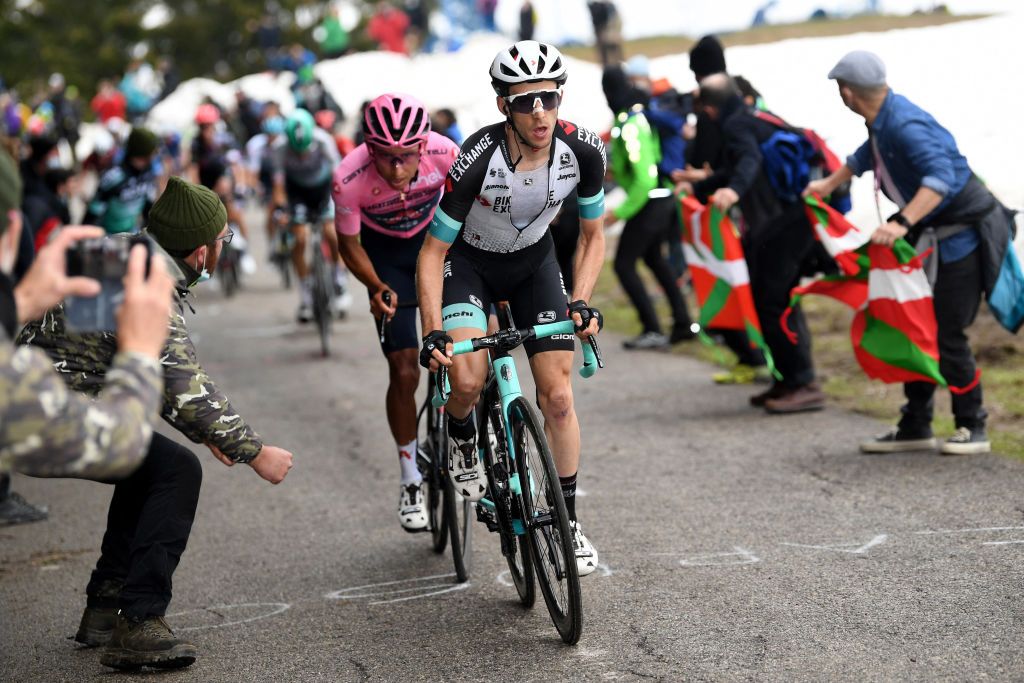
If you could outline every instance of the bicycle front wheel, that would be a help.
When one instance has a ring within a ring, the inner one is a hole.
[[[520,396],[509,407],[509,423],[515,447],[515,465],[519,478],[527,521],[527,530],[539,585],[552,620],[563,641],[569,644],[577,643],[582,633],[582,602],[579,578],[568,517],[556,469],[545,436],[529,403]]]
[[[445,475],[441,459],[447,447],[446,427],[444,423],[444,413],[433,408],[428,399],[421,411],[427,413],[427,431],[421,440],[421,446],[424,456],[418,464],[427,486],[426,500],[428,512],[428,523],[431,534],[433,551],[438,554],[443,553],[447,544],[448,526],[443,504],[445,483]]]

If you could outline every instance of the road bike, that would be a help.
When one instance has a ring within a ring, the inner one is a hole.
[[[497,309],[500,330],[493,334],[454,343],[453,356],[487,349],[489,357],[488,377],[476,408],[477,446],[484,463],[488,479],[488,493],[476,506],[477,518],[492,532],[498,533],[514,586],[523,605],[530,608],[535,602],[535,578],[557,631],[565,643],[577,643],[582,633],[582,605],[579,578],[569,521],[556,469],[543,429],[532,406],[522,394],[514,361],[508,352],[531,340],[575,333],[575,324],[571,320],[516,329],[506,303]],[[596,340],[592,335],[583,346],[584,363],[579,373],[590,378],[603,363]],[[438,370],[437,390],[431,400],[435,407],[444,406],[451,392],[446,370],[443,366]]]
[[[436,385],[437,373],[430,373],[427,378],[426,396],[417,413],[417,465],[423,476],[424,498],[427,508],[428,524],[427,529],[430,533],[434,552],[440,555],[450,544],[456,578],[459,583],[465,582],[469,577],[473,512],[474,504],[457,493],[448,476],[447,459],[448,449],[447,418],[444,406],[435,406],[431,400],[438,390]],[[388,332],[388,319],[382,315],[377,325],[381,343],[385,343]],[[416,308],[416,301],[399,303],[396,308]],[[391,304],[390,293],[384,292],[383,299],[387,306]]]

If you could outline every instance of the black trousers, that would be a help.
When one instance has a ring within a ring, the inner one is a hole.
[[[116,606],[134,619],[164,615],[172,596],[172,575],[187,544],[197,507],[203,472],[198,459],[191,451],[160,434],[154,433],[147,456],[137,471],[127,478],[112,483],[115,487],[108,514],[107,527],[102,541],[101,554],[86,590],[89,606],[115,606],[103,603],[104,586],[113,583],[123,584]]]
[[[664,247],[673,235],[678,235],[678,218],[675,199],[670,196],[649,200],[642,210],[627,222],[620,237],[614,261],[614,268],[622,286],[638,313],[644,332],[661,332],[661,326],[650,298],[636,269],[637,261],[642,258],[665,293],[671,308],[675,327],[690,327],[691,320],[675,274],[664,253]]]
[[[733,329],[710,329],[708,332],[721,338],[722,342],[736,355],[739,363],[753,367],[759,367],[767,365],[763,351],[759,348],[751,347],[749,338],[745,331]]]
[[[939,263],[936,280],[933,290],[933,301],[938,327],[939,369],[951,387],[967,387],[973,383],[976,375],[976,365],[965,331],[973,322],[979,310],[982,292],[981,247],[968,256],[951,263]],[[901,430],[913,432],[929,432],[934,410],[935,384],[928,382],[913,382],[903,385],[907,402],[901,409],[902,415],[899,425]],[[983,407],[982,388],[980,382],[964,394],[951,393],[953,413],[956,427],[966,427],[972,430],[984,428],[987,414]]]
[[[817,256],[813,234],[801,205],[792,205],[765,225],[752,228],[746,237],[747,256],[753,297],[765,341],[772,355],[775,366],[782,377],[781,383],[788,387],[799,387],[815,381],[815,373],[811,353],[811,334],[801,307],[794,307],[788,319],[788,326],[797,336],[797,343],[792,343],[783,331],[780,320],[789,303],[791,289],[798,285],[802,275],[807,273],[809,262]]]

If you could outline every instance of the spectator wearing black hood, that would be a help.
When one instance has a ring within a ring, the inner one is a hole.
[[[48,243],[56,229],[71,222],[67,201],[70,190],[69,186],[74,176],[72,171],[60,168],[52,168],[45,171],[42,185],[36,187],[33,192],[24,194],[22,208],[28,230],[34,243],[35,252]]]
[[[627,200],[605,215],[605,224],[626,220],[614,260],[615,272],[639,315],[644,331],[638,336],[623,343],[626,349],[657,349],[694,337],[685,302],[674,273],[664,253],[668,240],[678,235],[678,215],[675,201],[669,188],[659,182],[658,164],[661,154],[658,136],[644,114],[646,99],[643,92],[631,85],[622,67],[616,65],[605,68],[601,83],[609,106],[616,115],[609,154],[615,180],[626,192]],[[670,336],[664,335],[652,302],[636,269],[636,262],[642,258],[664,291],[672,309],[674,323]]]
[[[719,125],[723,144],[720,163],[711,176],[689,187],[699,201],[710,201],[724,212],[739,204],[747,229],[744,241],[756,310],[761,321],[765,340],[782,378],[766,391],[751,398],[752,405],[765,407],[770,413],[793,413],[824,408],[825,397],[816,382],[810,347],[810,332],[800,307],[793,308],[789,321],[798,338],[796,345],[789,341],[778,322],[789,303],[790,293],[811,265],[821,257],[801,201],[785,202],[777,196],[764,170],[761,145],[778,130],[771,123],[758,119],[744,103],[732,80],[723,72],[703,79],[699,95],[707,116]]]
[[[724,165],[724,146],[720,123],[709,117],[702,106],[697,106],[695,134],[686,147],[687,170],[672,174],[673,180],[693,183],[707,178],[711,171]],[[724,384],[745,383],[767,379],[767,366],[763,351],[753,347],[747,334],[740,330],[709,329],[709,333],[718,338],[737,356],[738,365],[729,371],[718,373],[714,376],[715,382]],[[699,40],[690,51],[690,67],[698,84],[714,74],[725,73],[727,69],[723,45],[714,35],[706,35]]]

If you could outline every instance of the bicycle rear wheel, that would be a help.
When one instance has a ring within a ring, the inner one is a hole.
[[[420,440],[419,468],[423,476],[427,489],[425,498],[427,505],[428,525],[431,535],[433,552],[442,554],[447,545],[448,525],[443,506],[444,488],[444,474],[440,459],[442,434],[446,438],[443,412],[438,411],[431,406],[428,399],[420,413],[427,412],[427,431]]]
[[[322,255],[319,243],[314,250],[313,263],[313,289],[312,294],[314,319],[318,329],[320,339],[322,356],[327,357],[330,353],[330,328],[331,324],[330,299],[333,286],[330,270]]]
[[[514,463],[521,483],[522,498],[528,521],[528,533],[539,586],[552,620],[563,641],[569,644],[577,643],[582,633],[582,602],[579,579],[568,516],[554,463],[545,437],[531,406],[523,397],[514,400],[509,407],[509,421],[516,450]]]
[[[529,608],[535,604],[536,594],[531,547],[526,533],[516,534],[514,519],[520,520],[520,525],[526,517],[521,496],[513,492],[511,499],[511,505],[506,515],[504,504],[496,503],[495,510],[502,536],[503,550],[509,570],[511,579],[523,606]],[[507,454],[500,454],[496,452],[498,444],[503,444],[504,432],[499,422],[496,426],[496,417],[482,407],[484,414],[478,422],[479,427],[486,426],[487,433],[484,439],[485,461],[488,465],[489,475],[493,481],[494,463],[501,464],[510,477],[514,473]],[[503,445],[500,450],[504,451],[508,448]],[[490,486],[492,496],[495,488]],[[525,532],[524,527],[519,530]]]

